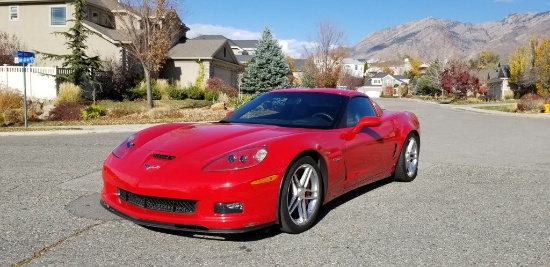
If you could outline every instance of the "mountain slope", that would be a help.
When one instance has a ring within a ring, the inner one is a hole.
[[[393,60],[405,55],[409,55],[426,60],[437,58],[448,58],[455,57],[470,58],[483,50],[492,51],[500,55],[501,59],[506,60],[511,52],[517,47],[525,43],[534,35],[550,35],[550,11],[539,13],[514,13],[502,20],[476,24],[468,23],[462,23],[443,19],[429,18],[400,25],[369,34],[352,47],[352,54],[354,58]]]

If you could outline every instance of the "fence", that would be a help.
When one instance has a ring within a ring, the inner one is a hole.
[[[0,84],[1,84],[10,88],[18,90],[22,93],[26,86],[27,97],[43,99],[54,99],[57,95],[57,85],[55,80],[55,76],[58,75],[68,74],[68,70],[63,68],[51,67],[41,67],[25,66],[25,77],[23,77],[23,66],[11,66],[5,65],[0,67]],[[23,85],[25,80],[25,86]]]

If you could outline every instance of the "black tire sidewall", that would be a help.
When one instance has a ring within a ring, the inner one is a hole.
[[[410,133],[407,137],[405,142],[401,150],[400,156],[397,163],[393,178],[395,181],[404,182],[408,182],[413,181],[416,177],[418,173],[418,165],[413,175],[411,176],[408,175],[407,172],[405,160],[406,147],[407,148],[409,144],[411,139],[414,139],[417,145],[417,156],[419,156],[420,148],[419,139],[414,133]]]

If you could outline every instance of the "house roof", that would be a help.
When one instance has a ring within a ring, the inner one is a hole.
[[[225,45],[229,42],[225,39],[190,39],[185,42],[176,44],[169,52],[169,57],[173,59],[184,59],[207,58],[213,58],[218,51]]]
[[[89,21],[83,20],[82,23],[89,28],[102,36],[110,41],[114,43],[122,42],[126,42],[129,40],[123,40],[125,39],[123,35],[120,30],[112,29],[101,26],[95,23]]]
[[[116,0],[86,0],[86,2],[88,5],[92,5],[96,7],[102,8],[107,10],[111,10],[116,6],[117,2]]]
[[[388,76],[386,75],[390,75],[390,74],[383,72],[378,72],[380,73],[376,73],[372,78],[382,78]]]
[[[232,41],[235,45],[240,47],[243,48],[256,48],[258,41],[259,40],[232,40]]]

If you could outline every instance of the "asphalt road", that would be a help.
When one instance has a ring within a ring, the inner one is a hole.
[[[388,109],[411,110],[417,114],[422,124],[419,176],[412,183],[395,183],[384,181],[359,189],[324,206],[318,222],[310,231],[297,235],[282,234],[275,231],[245,235],[213,236],[182,234],[151,230],[113,216],[99,206],[100,174],[102,160],[129,133],[109,133],[27,136],[0,136],[0,266],[237,266],[455,266],[550,266],[550,120],[525,117],[492,115],[456,110],[445,106],[398,99],[379,99],[381,106]]]

